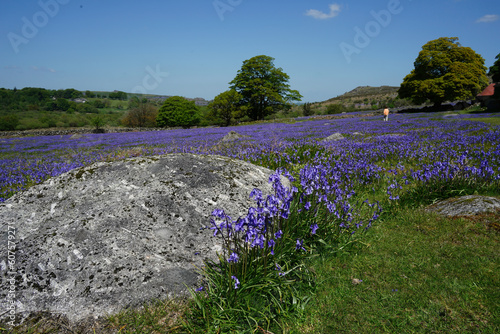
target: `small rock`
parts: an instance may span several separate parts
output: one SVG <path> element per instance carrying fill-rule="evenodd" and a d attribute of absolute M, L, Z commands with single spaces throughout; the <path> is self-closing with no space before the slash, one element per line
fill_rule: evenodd
<path fill-rule="evenodd" d="M 82 134 L 76 133 L 78 134 L 74 134 L 69 138 L 72 139 L 79 139 L 83 137 L 83 134 Z"/>
<path fill-rule="evenodd" d="M 249 138 L 250 136 L 238 134 L 238 133 L 234 131 L 230 131 L 227 135 L 223 137 L 222 142 L 229 142 L 238 140 L 242 138 Z"/>
<path fill-rule="evenodd" d="M 500 212 L 500 199 L 494 197 L 490 197 L 477 195 L 471 195 L 455 198 L 451 198 L 437 203 L 427 208 L 428 211 L 436 212 L 438 214 L 450 217 L 460 216 L 475 215 L 487 213 L 491 213 Z"/>
<path fill-rule="evenodd" d="M 352 278 L 352 284 L 355 285 L 361 284 L 363 281 L 363 280 L 355 278 Z"/>
<path fill-rule="evenodd" d="M 341 134 L 337 132 L 322 140 L 323 142 L 326 141 L 336 141 L 344 139 L 344 138 Z"/>

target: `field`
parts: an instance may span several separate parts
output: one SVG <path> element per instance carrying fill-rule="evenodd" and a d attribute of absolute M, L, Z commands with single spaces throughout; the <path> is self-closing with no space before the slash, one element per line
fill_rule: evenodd
<path fill-rule="evenodd" d="M 226 128 L 206 128 L 114 134 L 91 134 L 72 139 L 68 136 L 0 139 L 0 203 L 28 187 L 70 170 L 99 161 L 111 161 L 137 156 L 177 153 L 216 154 L 244 160 L 275 170 L 291 179 L 293 187 L 287 190 L 271 175 L 277 194 L 264 200 L 255 192 L 256 209 L 246 217 L 232 221 L 221 211 L 213 213 L 218 230 L 235 236 L 219 263 L 206 264 L 206 283 L 193 293 L 190 300 L 166 300 L 148 306 L 142 310 L 130 310 L 109 318 L 108 330 L 123 333 L 213 332 L 288 333 L 446 333 L 454 332 L 491 333 L 500 332 L 500 257 L 498 250 L 500 214 L 483 219 L 443 218 L 422 209 L 441 199 L 470 194 L 500 197 L 500 131 L 498 114 L 434 114 L 392 114 L 388 123 L 379 116 L 307 121 L 291 123 L 265 123 Z M 232 143 L 220 143 L 221 139 L 231 130 L 250 137 Z M 51 332 L 43 323 L 34 323 L 23 331 L 34 333 Z M 345 138 L 337 141 L 322 141 L 338 131 Z M 237 243 L 244 236 L 248 243 Z"/>

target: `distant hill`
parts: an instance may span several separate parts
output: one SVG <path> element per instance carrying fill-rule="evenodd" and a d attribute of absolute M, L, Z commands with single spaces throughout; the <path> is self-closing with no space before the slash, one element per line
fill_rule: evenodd
<path fill-rule="evenodd" d="M 376 87 L 368 86 L 358 86 L 352 90 L 338 96 L 312 105 L 313 108 L 323 111 L 330 105 L 335 104 L 341 105 L 345 111 L 376 109 L 380 108 L 384 105 L 388 104 L 392 105 L 397 98 L 398 94 L 399 86 L 380 86 Z"/>
<path fill-rule="evenodd" d="M 377 87 L 367 86 L 359 86 L 354 89 L 350 91 L 331 99 L 325 101 L 322 103 L 361 103 L 366 102 L 387 100 L 396 98 L 398 94 L 399 86 L 381 86 Z"/>
<path fill-rule="evenodd" d="M 133 93 L 129 93 L 123 92 L 123 94 L 126 94 L 127 98 L 131 98 L 132 96 L 143 97 L 155 102 L 162 103 L 167 99 L 174 95 L 161 95 L 149 94 Z M 183 97 L 190 101 L 194 101 L 197 106 L 207 106 L 211 101 L 199 97 L 193 98 Z M 116 90 L 114 92 L 102 91 L 96 91 L 90 92 L 99 97 L 105 98 L 110 96 L 108 94 L 117 93 L 121 92 Z"/>

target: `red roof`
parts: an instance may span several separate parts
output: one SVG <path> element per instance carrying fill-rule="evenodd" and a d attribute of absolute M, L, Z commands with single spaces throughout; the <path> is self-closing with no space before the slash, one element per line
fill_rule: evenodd
<path fill-rule="evenodd" d="M 476 96 L 492 96 L 494 95 L 495 87 L 496 84 L 494 82 L 487 87 L 479 94 Z"/>

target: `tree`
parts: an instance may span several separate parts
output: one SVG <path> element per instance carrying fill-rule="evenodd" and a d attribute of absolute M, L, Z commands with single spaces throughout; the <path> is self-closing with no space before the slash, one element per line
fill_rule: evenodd
<path fill-rule="evenodd" d="M 159 127 L 182 127 L 187 128 L 198 124 L 199 120 L 199 110 L 195 103 L 179 96 L 174 96 L 167 99 L 159 110 L 156 122 Z"/>
<path fill-rule="evenodd" d="M 242 66 L 237 75 L 230 83 L 230 88 L 235 90 L 243 96 L 239 105 L 246 105 L 248 116 L 254 120 L 260 120 L 282 108 L 290 105 L 291 101 L 300 101 L 302 97 L 299 92 L 295 90 L 291 90 L 288 83 L 289 77 L 281 68 L 276 68 L 273 63 L 274 58 L 264 55 L 260 55 L 244 61 Z"/>
<path fill-rule="evenodd" d="M 94 127 L 93 133 L 102 133 L 106 132 L 102 128 L 106 123 L 104 119 L 101 115 L 97 115 L 93 117 L 92 117 L 90 121 L 91 123 Z"/>
<path fill-rule="evenodd" d="M 68 100 L 63 98 L 59 98 L 56 100 L 57 110 L 66 111 L 70 108 L 70 104 Z"/>
<path fill-rule="evenodd" d="M 411 98 L 413 102 L 419 104 L 429 100 L 436 106 L 440 105 L 443 101 L 464 100 L 474 97 L 487 85 L 488 81 L 484 64 L 484 59 L 478 54 L 468 47 L 462 47 L 458 42 L 458 37 L 443 37 L 438 39 L 430 41 L 424 45 L 414 63 L 414 69 L 404 79 L 399 90 L 399 97 L 404 98 Z"/>
<path fill-rule="evenodd" d="M 54 96 L 57 98 L 71 99 L 76 98 L 83 96 L 83 93 L 75 89 L 71 88 L 63 90 L 61 89 L 54 92 Z"/>
<path fill-rule="evenodd" d="M 314 114 L 314 112 L 311 107 L 311 103 L 306 103 L 302 106 L 303 112 L 303 116 L 310 116 Z"/>
<path fill-rule="evenodd" d="M 500 82 L 500 52 L 495 58 L 496 60 L 493 65 L 489 68 L 489 72 L 488 75 L 492 77 L 493 82 Z"/>
<path fill-rule="evenodd" d="M 96 94 L 95 93 L 88 90 L 86 90 L 85 93 L 85 97 L 88 98 L 92 98 L 96 97 Z"/>
<path fill-rule="evenodd" d="M 154 127 L 156 124 L 157 112 L 158 114 L 157 108 L 146 98 L 140 99 L 135 96 L 130 99 L 129 104 L 129 110 L 122 122 L 125 126 L 132 127 Z"/>
<path fill-rule="evenodd" d="M 216 96 L 212 102 L 208 106 L 209 111 L 207 115 L 207 118 L 214 123 L 223 126 L 228 126 L 234 123 L 235 119 L 240 116 L 240 111 L 239 104 L 242 98 L 241 94 L 240 94 L 235 90 L 228 90 Z"/>
<path fill-rule="evenodd" d="M 109 98 L 115 100 L 127 100 L 128 96 L 128 94 L 122 91 L 116 91 L 109 93 Z"/>

